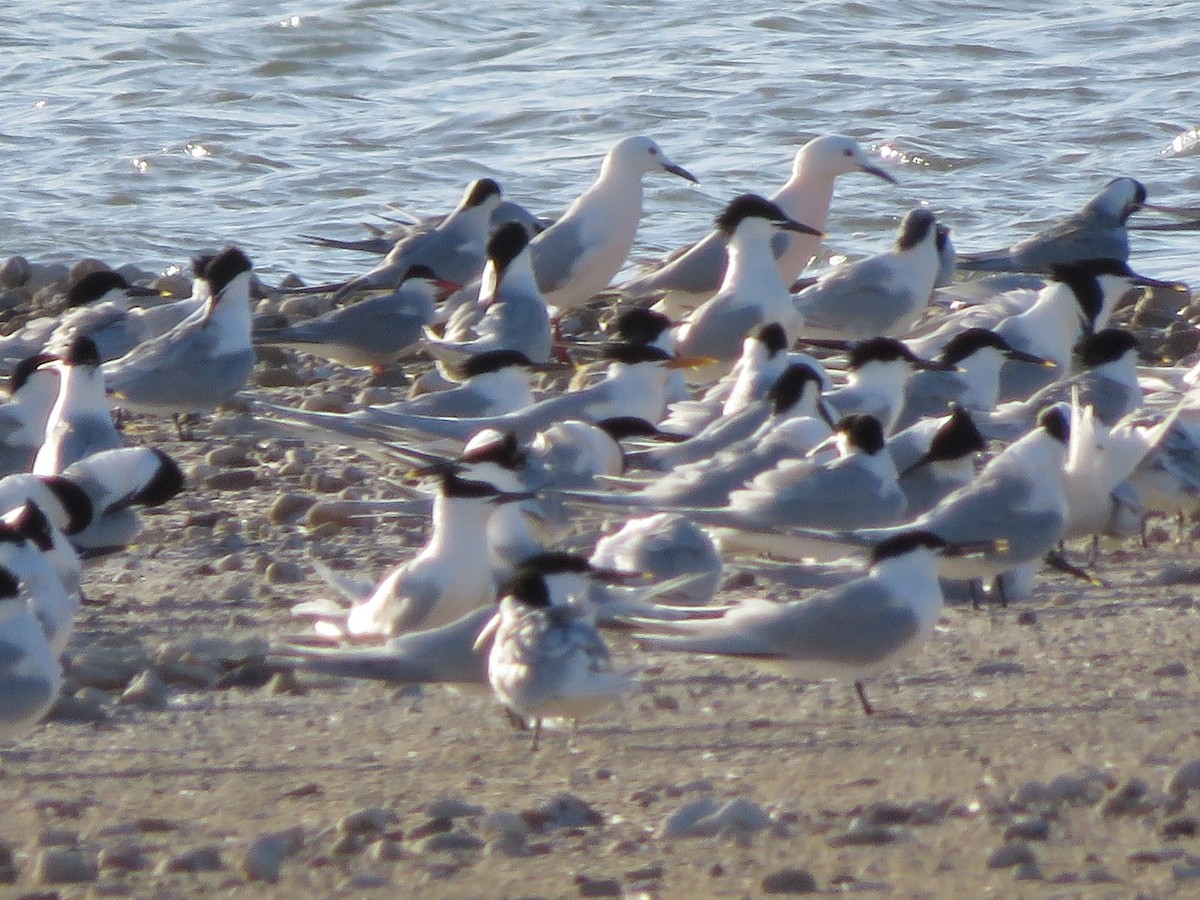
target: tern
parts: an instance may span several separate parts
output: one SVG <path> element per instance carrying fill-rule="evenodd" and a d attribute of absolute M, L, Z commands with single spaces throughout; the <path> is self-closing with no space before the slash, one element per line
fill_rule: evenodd
<path fill-rule="evenodd" d="M 639 630 L 635 637 L 646 649 L 675 651 L 752 659 L 804 678 L 853 680 L 864 713 L 873 713 L 862 681 L 894 666 L 917 652 L 932 635 L 945 603 L 938 577 L 938 559 L 979 551 L 980 544 L 953 545 L 935 533 L 920 529 L 907 529 L 881 542 L 872 549 L 870 568 L 867 575 L 810 598 L 783 603 L 751 599 L 743 601 L 718 618 L 669 623 L 643 619 L 633 620 Z"/>
<path fill-rule="evenodd" d="M 47 365 L 56 359 L 51 354 L 37 354 L 21 361 L 14 369 L 9 381 L 9 398 L 0 403 L 0 475 L 29 471 L 45 437 L 46 425 L 59 394 L 59 376 L 57 368 Z"/>
<path fill-rule="evenodd" d="M 678 331 L 678 350 L 681 354 L 711 357 L 724 363 L 738 359 L 744 338 L 758 326 L 778 322 L 790 337 L 794 332 L 796 316 L 792 298 L 779 274 L 770 245 L 771 236 L 778 230 L 819 235 L 817 230 L 788 217 L 778 205 L 753 194 L 744 194 L 731 201 L 716 219 L 717 230 L 726 238 L 729 257 L 729 264 L 718 292 L 690 314 Z"/>
<path fill-rule="evenodd" d="M 0 743 L 6 744 L 28 733 L 48 712 L 57 698 L 61 686 L 62 674 L 59 661 L 34 613 L 28 590 L 9 569 L 0 569 Z"/>
<path fill-rule="evenodd" d="M 795 309 L 800 318 L 798 333 L 807 338 L 858 340 L 879 336 L 902 337 L 928 305 L 940 269 L 939 240 L 943 240 L 935 216 L 928 209 L 918 208 L 907 213 L 901 222 L 893 248 L 886 252 L 835 268 L 813 285 L 795 296 Z"/>
<path fill-rule="evenodd" d="M 44 442 L 36 454 L 32 469 L 34 475 L 58 475 L 70 465 L 95 453 L 124 446 L 124 442 L 112 419 L 105 390 L 105 380 L 96 344 L 89 337 L 76 337 L 63 357 L 44 364 L 57 370 L 59 374 L 59 390 L 57 399 L 46 424 Z"/>

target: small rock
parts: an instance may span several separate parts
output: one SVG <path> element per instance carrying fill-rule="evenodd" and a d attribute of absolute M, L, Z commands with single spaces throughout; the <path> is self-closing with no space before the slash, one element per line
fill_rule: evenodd
<path fill-rule="evenodd" d="M 578 889 L 579 897 L 621 897 L 623 892 L 619 880 L 608 878 L 593 878 L 583 874 L 575 875 L 574 882 Z"/>
<path fill-rule="evenodd" d="M 121 705 L 135 706 L 151 710 L 162 710 L 168 708 L 171 690 L 153 671 L 149 669 L 136 676 L 116 702 Z"/>
<path fill-rule="evenodd" d="M 416 841 L 434 834 L 444 833 L 450 831 L 453 827 L 453 820 L 446 818 L 432 818 L 424 821 L 408 831 L 407 837 L 411 840 Z"/>
<path fill-rule="evenodd" d="M 214 473 L 206 477 L 203 482 L 206 487 L 213 490 L 228 491 L 245 490 L 253 486 L 257 480 L 257 475 L 253 469 L 232 469 Z"/>
<path fill-rule="evenodd" d="M 240 468 L 255 465 L 253 461 L 248 458 L 247 448 L 234 444 L 229 444 L 212 449 L 206 454 L 205 461 L 209 466 L 229 468 L 233 467 Z"/>
<path fill-rule="evenodd" d="M 265 685 L 266 691 L 273 695 L 282 695 L 305 696 L 308 692 L 306 688 L 299 683 L 293 670 L 289 669 L 275 673 Z"/>
<path fill-rule="evenodd" d="M 1020 663 L 1009 661 L 993 661 L 982 663 L 974 667 L 972 674 L 980 676 L 1013 675 L 1028 674 L 1028 669 Z"/>
<path fill-rule="evenodd" d="M 378 861 L 397 861 L 405 858 L 409 855 L 404 849 L 400 840 L 385 838 L 372 844 L 371 856 Z"/>
<path fill-rule="evenodd" d="M 357 854 L 361 852 L 366 842 L 363 835 L 355 834 L 340 834 L 330 848 L 330 852 L 337 856 L 348 856 Z"/>
<path fill-rule="evenodd" d="M 1016 868 L 1014 875 L 1015 880 L 1022 881 L 1040 881 L 1044 877 L 1040 868 L 1036 861 L 1020 863 Z"/>
<path fill-rule="evenodd" d="M 370 890 L 377 890 L 390 887 L 393 883 L 391 879 L 386 876 L 367 873 L 359 873 L 346 880 L 339 888 L 343 891 L 358 892 Z"/>
<path fill-rule="evenodd" d="M 1157 677 L 1170 677 L 1177 678 L 1186 677 L 1189 671 L 1186 665 L 1182 662 L 1177 661 L 1159 667 L 1153 670 L 1152 674 Z"/>
<path fill-rule="evenodd" d="M 88 687 L 71 694 L 60 694 L 47 717 L 50 721 L 79 724 L 101 724 L 109 719 L 106 707 L 111 700 L 109 695 L 93 688 Z"/>
<path fill-rule="evenodd" d="M 253 379 L 256 386 L 264 388 L 292 388 L 304 386 L 305 379 L 285 365 L 274 365 L 255 372 Z"/>
<path fill-rule="evenodd" d="M 1127 856 L 1127 860 L 1131 863 L 1140 864 L 1157 864 L 1182 858 L 1186 855 L 1181 848 L 1160 848 L 1134 851 Z"/>
<path fill-rule="evenodd" d="M 1164 839 L 1193 838 L 1200 832 L 1200 820 L 1192 816 L 1181 816 L 1164 821 L 1160 828 L 1160 834 Z"/>
<path fill-rule="evenodd" d="M 1155 801 L 1149 795 L 1149 786 L 1143 779 L 1133 778 L 1118 788 L 1112 795 L 1107 798 L 1101 808 L 1101 814 L 1107 817 L 1112 817 L 1128 815 L 1142 815 L 1154 809 L 1156 805 Z"/>
<path fill-rule="evenodd" d="M 761 882 L 761 889 L 764 894 L 794 894 L 815 893 L 818 889 L 816 879 L 808 870 L 802 869 L 788 868 L 776 871 L 764 877 Z"/>
<path fill-rule="evenodd" d="M 521 813 L 522 818 L 534 829 L 545 831 L 566 828 L 594 827 L 604 824 L 604 816 L 584 800 L 568 793 L 563 793 L 554 797 L 541 807 Z"/>
<path fill-rule="evenodd" d="M 1173 878 L 1177 881 L 1188 881 L 1200 879 L 1200 865 L 1188 864 L 1180 864 L 1172 867 L 1172 872 Z"/>
<path fill-rule="evenodd" d="M 662 822 L 655 833 L 658 838 L 674 839 L 689 837 L 701 837 L 724 836 L 745 837 L 772 826 L 772 821 L 767 813 L 759 806 L 751 801 L 739 798 L 722 802 L 714 797 L 704 797 L 684 804 Z"/>
<path fill-rule="evenodd" d="M 29 262 L 24 256 L 14 255 L 4 260 L 0 265 L 0 286 L 7 288 L 17 288 L 22 286 L 29 280 L 32 270 Z"/>
<path fill-rule="evenodd" d="M 337 824 L 337 828 L 340 833 L 354 835 L 360 835 L 372 837 L 380 835 L 399 819 L 392 811 L 377 807 L 367 807 L 343 817 Z"/>
<path fill-rule="evenodd" d="M 12 847 L 4 841 L 0 840 L 0 884 L 10 884 L 16 881 L 19 874 L 19 868 L 17 867 L 15 854 Z"/>
<path fill-rule="evenodd" d="M 277 883 L 280 877 L 283 861 L 298 852 L 304 845 L 303 830 L 297 827 L 286 831 L 262 834 L 254 840 L 248 848 L 242 862 L 242 872 L 249 880 Z"/>
<path fill-rule="evenodd" d="M 33 869 L 33 880 L 36 884 L 53 885 L 87 883 L 95 880 L 99 871 L 95 856 L 74 850 L 53 848 L 45 850 L 38 856 Z"/>
<path fill-rule="evenodd" d="M 1009 842 L 992 852 L 988 858 L 986 864 L 988 869 L 998 869 L 1037 863 L 1036 856 L 1028 844 L 1019 840 Z"/>
<path fill-rule="evenodd" d="M 287 492 L 279 495 L 271 507 L 268 514 L 269 519 L 272 523 L 280 525 L 289 525 L 297 523 L 317 500 L 310 495 L 291 492 Z"/>
<path fill-rule="evenodd" d="M 158 874 L 181 873 L 194 873 L 221 871 L 224 867 L 220 847 L 210 845 L 201 847 L 175 855 L 159 863 L 154 870 Z"/>
<path fill-rule="evenodd" d="M 1004 837 L 1005 841 L 1024 840 L 1047 841 L 1051 832 L 1049 822 L 1041 818 L 1021 818 L 1014 822 L 1005 830 Z"/>
<path fill-rule="evenodd" d="M 333 391 L 304 398 L 300 405 L 301 410 L 344 414 L 350 411 L 351 401 L 344 394 Z"/>
<path fill-rule="evenodd" d="M 416 849 L 423 853 L 444 852 L 477 851 L 484 848 L 485 842 L 477 836 L 462 830 L 456 829 L 449 831 L 431 835 L 417 842 Z"/>
<path fill-rule="evenodd" d="M 1168 786 L 1168 792 L 1174 797 L 1185 800 L 1191 792 L 1200 790 L 1200 759 L 1190 761 L 1179 768 L 1172 778 Z"/>
<path fill-rule="evenodd" d="M 176 823 L 166 818 L 154 816 L 145 816 L 134 821 L 134 828 L 142 833 L 166 834 L 177 830 L 181 827 Z"/>
<path fill-rule="evenodd" d="M 831 847 L 860 846 L 879 846 L 889 844 L 907 838 L 908 832 L 899 827 L 879 825 L 866 820 L 862 817 L 856 817 L 845 832 L 835 835 L 828 840 Z"/>
<path fill-rule="evenodd" d="M 444 818 L 449 819 L 464 818 L 482 815 L 486 812 L 486 807 L 471 803 L 455 798 L 440 798 L 431 802 L 426 809 L 426 813 L 434 818 Z"/>
<path fill-rule="evenodd" d="M 98 867 L 103 871 L 133 872 L 147 870 L 150 866 L 150 862 L 140 845 L 124 843 L 102 849 L 98 856 Z"/>
<path fill-rule="evenodd" d="M 268 583 L 280 585 L 295 584 L 304 581 L 305 577 L 303 568 L 298 564 L 289 560 L 276 560 L 268 565 L 265 574 Z"/>

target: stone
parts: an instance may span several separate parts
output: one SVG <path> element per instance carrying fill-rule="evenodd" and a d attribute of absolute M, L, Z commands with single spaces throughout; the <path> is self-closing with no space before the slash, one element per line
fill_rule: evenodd
<path fill-rule="evenodd" d="M 604 816 L 587 802 L 569 793 L 557 794 L 541 807 L 521 812 L 521 816 L 533 829 L 547 831 L 565 828 L 595 827 L 604 823 Z"/>
<path fill-rule="evenodd" d="M 98 877 L 99 869 L 95 855 L 71 849 L 52 848 L 41 851 L 34 864 L 32 877 L 35 884 L 50 885 L 78 884 L 92 882 Z"/>
<path fill-rule="evenodd" d="M 786 868 L 768 874 L 762 880 L 760 886 L 764 894 L 795 894 L 814 893 L 818 891 L 818 886 L 815 878 L 807 869 Z"/>
<path fill-rule="evenodd" d="M 416 849 L 422 853 L 478 851 L 484 848 L 485 842 L 477 836 L 460 829 L 455 829 L 449 831 L 433 834 L 417 842 Z"/>
<path fill-rule="evenodd" d="M 37 845 L 41 847 L 57 847 L 73 849 L 77 847 L 79 840 L 79 832 L 69 829 L 48 827 L 41 830 L 38 835 Z"/>
<path fill-rule="evenodd" d="M 1164 839 L 1170 840 L 1182 838 L 1193 838 L 1200 834 L 1200 820 L 1192 816 L 1181 816 L 1165 820 L 1158 831 Z"/>
<path fill-rule="evenodd" d="M 136 706 L 144 709 L 155 710 L 162 710 L 168 707 L 171 694 L 170 688 L 157 676 L 153 670 L 148 669 L 137 675 L 117 700 L 119 705 Z"/>
<path fill-rule="evenodd" d="M 213 490 L 224 491 L 246 490 L 254 485 L 257 481 L 257 474 L 253 469 L 241 468 L 216 472 L 204 478 L 203 482 L 206 487 Z"/>
<path fill-rule="evenodd" d="M 150 862 L 141 846 L 135 844 L 123 843 L 102 849 L 98 856 L 98 867 L 103 871 L 133 872 L 147 870 L 150 866 Z"/>
<path fill-rule="evenodd" d="M 305 581 L 305 574 L 303 568 L 298 564 L 289 560 L 276 560 L 268 565 L 264 576 L 269 584 L 279 585 L 296 584 Z"/>
<path fill-rule="evenodd" d="M 313 505 L 317 499 L 311 495 L 292 492 L 288 492 L 279 495 L 270 508 L 268 518 L 272 523 L 282 525 L 291 525 L 297 523 Z"/>
<path fill-rule="evenodd" d="M 1028 864 L 1037 864 L 1036 856 L 1028 844 L 1019 840 L 1008 842 L 990 854 L 986 862 L 987 868 L 992 869 L 1008 868 Z"/>
<path fill-rule="evenodd" d="M 772 821 L 765 811 L 755 803 L 741 798 L 723 801 L 710 796 L 691 801 L 678 808 L 663 821 L 655 833 L 656 837 L 670 839 L 693 837 L 727 836 L 746 837 L 772 826 Z"/>
<path fill-rule="evenodd" d="M 583 874 L 575 875 L 574 881 L 580 897 L 621 897 L 623 894 L 620 882 L 616 879 L 606 878 L 594 878 Z"/>
<path fill-rule="evenodd" d="M 29 280 L 32 270 L 29 262 L 24 256 L 14 255 L 4 260 L 0 265 L 0 286 L 7 288 L 17 288 L 23 286 Z"/>
<path fill-rule="evenodd" d="M 1191 792 L 1200 790 L 1200 758 L 1183 764 L 1172 777 L 1168 786 L 1168 792 L 1174 797 L 1185 799 Z"/>
<path fill-rule="evenodd" d="M 1157 804 L 1150 795 L 1149 786 L 1143 779 L 1133 778 L 1122 785 L 1107 798 L 1101 808 L 1101 815 L 1108 817 L 1112 817 L 1128 815 L 1142 815 L 1154 809 Z"/>
<path fill-rule="evenodd" d="M 1049 822 L 1041 818 L 1028 817 L 1018 819 L 1007 828 L 1004 834 L 1005 841 L 1022 840 L 1028 840 L 1045 841 L 1049 839 L 1050 831 Z"/>
<path fill-rule="evenodd" d="M 241 871 L 250 880 L 277 883 L 280 877 L 283 862 L 302 848 L 304 843 L 303 829 L 297 827 L 283 831 L 266 833 L 258 836 L 247 849 L 241 865 Z"/>
<path fill-rule="evenodd" d="M 367 807 L 345 816 L 337 822 L 337 828 L 339 833 L 374 837 L 382 833 L 399 820 L 392 811 L 378 807 Z"/>
<path fill-rule="evenodd" d="M 479 816 L 486 812 L 486 808 L 482 805 L 470 803 L 457 798 L 448 797 L 432 800 L 426 808 L 426 813 L 432 817 L 452 819 Z"/>
<path fill-rule="evenodd" d="M 213 845 L 208 845 L 178 854 L 160 862 L 154 871 L 159 874 L 178 873 L 195 873 L 220 871 L 225 867 L 220 847 Z"/>

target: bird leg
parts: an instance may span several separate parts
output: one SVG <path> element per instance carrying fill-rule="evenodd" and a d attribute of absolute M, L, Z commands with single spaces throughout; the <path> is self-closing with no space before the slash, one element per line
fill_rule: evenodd
<path fill-rule="evenodd" d="M 982 608 L 983 590 L 981 579 L 972 579 L 968 582 L 969 590 L 973 609 L 978 610 Z"/>
<path fill-rule="evenodd" d="M 529 726 L 527 720 L 522 716 L 508 706 L 503 706 L 502 708 L 509 723 L 515 731 L 529 731 Z"/>
<path fill-rule="evenodd" d="M 534 720 L 534 724 L 532 740 L 530 748 L 531 752 L 536 752 L 539 748 L 540 735 L 542 726 L 542 719 L 539 717 Z"/>
<path fill-rule="evenodd" d="M 855 684 L 856 692 L 861 704 L 863 710 L 865 714 L 870 715 L 874 713 L 873 707 L 867 697 L 862 681 L 856 679 Z"/>

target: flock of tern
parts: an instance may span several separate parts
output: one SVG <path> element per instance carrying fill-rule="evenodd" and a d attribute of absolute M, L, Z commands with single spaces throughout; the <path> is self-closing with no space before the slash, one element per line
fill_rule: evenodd
<path fill-rule="evenodd" d="M 1139 366 L 1137 336 L 1114 325 L 1114 314 L 1148 290 L 1185 295 L 1186 286 L 1143 276 L 1130 267 L 1129 218 L 1143 209 L 1194 219 L 1198 211 L 1151 206 L 1139 181 L 1116 177 L 1078 211 L 1001 250 L 956 254 L 949 227 L 925 206 L 906 211 L 887 250 L 811 275 L 839 176 L 858 172 L 896 183 L 853 139 L 828 134 L 800 147 L 789 180 L 770 196 L 746 193 L 729 201 L 705 235 L 620 285 L 642 214 L 644 176 L 660 172 L 696 181 L 646 136 L 620 139 L 605 156 L 597 178 L 559 218 L 543 220 L 504 198 L 496 180 L 473 181 L 450 214 L 358 240 L 305 236 L 318 246 L 378 254 L 380 263 L 341 282 L 282 290 L 331 296 L 330 311 L 302 322 L 253 321 L 255 281 L 249 257 L 234 246 L 196 260 L 193 295 L 166 305 L 134 306 L 145 290 L 112 272 L 96 272 L 69 286 L 67 313 L 0 339 L 12 386 L 0 423 L 0 738 L 6 744 L 35 726 L 54 703 L 83 583 L 82 560 L 129 545 L 139 530 L 136 506 L 165 503 L 184 486 L 180 469 L 162 449 L 127 446 L 110 410 L 182 416 L 209 411 L 247 386 L 259 347 L 277 347 L 375 371 L 423 356 L 431 360 L 412 395 L 345 413 L 302 411 L 257 399 L 249 404 L 261 433 L 299 435 L 408 465 L 429 491 L 372 504 L 431 505 L 427 543 L 373 584 L 316 564 L 338 596 L 294 607 L 311 631 L 276 644 L 275 663 L 344 676 L 488 688 L 537 744 L 543 719 L 583 719 L 630 691 L 637 677 L 617 668 L 601 629 L 624 629 L 644 648 L 751 659 L 808 677 L 852 680 L 864 711 L 872 712 L 862 681 L 911 655 L 932 635 L 952 581 L 963 582 L 977 602 L 1024 597 L 1047 563 L 1088 576 L 1061 551 L 1064 540 L 1136 534 L 1148 513 L 1190 513 L 1200 498 L 1200 419 L 1188 368 Z M 821 588 L 791 601 L 719 595 L 724 557 L 764 562 Z M 601 335 L 565 333 L 581 307 L 598 314 Z M 559 549 L 566 544 L 595 546 L 590 557 Z"/>

